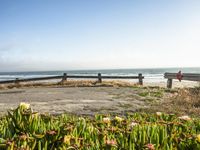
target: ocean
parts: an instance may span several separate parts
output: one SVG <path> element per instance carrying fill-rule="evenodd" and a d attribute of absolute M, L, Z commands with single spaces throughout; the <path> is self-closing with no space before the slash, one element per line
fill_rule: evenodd
<path fill-rule="evenodd" d="M 114 69 L 96 70 L 75 70 L 57 71 L 40 71 L 22 72 L 0 72 L 0 81 L 7 80 L 11 80 L 17 78 L 23 78 L 42 77 L 48 76 L 63 75 L 61 74 L 66 73 L 69 75 L 96 75 L 99 73 L 101 73 L 103 75 L 112 75 L 131 76 L 138 75 L 138 73 L 142 73 L 145 78 L 144 81 L 147 82 L 160 82 L 165 81 L 167 80 L 163 78 L 165 72 L 170 72 L 175 73 L 179 71 L 180 70 L 184 73 L 200 73 L 200 67 L 198 68 L 160 68 L 154 69 L 156 68 L 150 69 Z"/>

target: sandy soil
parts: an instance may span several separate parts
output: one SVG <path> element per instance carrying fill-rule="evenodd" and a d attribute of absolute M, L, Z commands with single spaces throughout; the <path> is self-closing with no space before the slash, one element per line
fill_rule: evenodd
<path fill-rule="evenodd" d="M 62 88 L 40 87 L 38 88 L 31 88 L 9 89 L 0 91 L 0 112 L 6 112 L 6 110 L 12 107 L 15 108 L 21 101 L 25 102 L 30 103 L 34 110 L 41 112 L 58 113 L 66 112 L 70 113 L 83 114 L 106 113 L 123 113 L 127 111 L 136 111 L 137 109 L 144 108 L 150 106 L 150 103 L 142 97 L 137 94 L 138 90 L 133 88 L 120 87 L 72 87 Z"/>
<path fill-rule="evenodd" d="M 192 87 L 199 86 L 200 84 L 199 82 L 193 81 L 183 81 L 179 82 L 178 80 L 173 80 L 173 82 L 172 87 L 175 88 L 179 88 Z M 166 87 L 167 83 L 167 79 L 165 82 L 144 82 L 144 86 L 153 86 Z"/>

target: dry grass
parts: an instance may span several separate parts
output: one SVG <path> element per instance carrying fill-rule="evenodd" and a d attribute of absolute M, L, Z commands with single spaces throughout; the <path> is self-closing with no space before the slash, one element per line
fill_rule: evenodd
<path fill-rule="evenodd" d="M 137 86 L 137 84 L 128 82 L 121 81 L 117 80 L 113 81 L 102 81 L 102 83 L 97 82 L 99 81 L 85 80 L 67 80 L 69 81 L 59 82 L 29 82 L 14 84 L 4 84 L 0 85 L 0 89 L 8 89 L 17 88 L 34 87 L 95 87 L 99 86 L 108 87 L 128 87 Z"/>
<path fill-rule="evenodd" d="M 172 94 L 173 95 L 164 100 L 159 105 L 153 106 L 152 106 L 151 110 L 147 110 L 151 112 L 160 111 L 168 113 L 172 113 L 182 115 L 190 115 L 199 116 L 200 114 L 200 87 L 195 87 L 197 88 L 190 88 L 178 89 L 178 91 Z"/>

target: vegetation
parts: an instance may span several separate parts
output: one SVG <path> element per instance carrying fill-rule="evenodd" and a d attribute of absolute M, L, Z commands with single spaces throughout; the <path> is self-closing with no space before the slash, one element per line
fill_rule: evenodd
<path fill-rule="evenodd" d="M 62 82 L 64 81 L 59 81 L 55 80 L 54 82 L 39 82 L 35 81 L 31 82 L 27 82 L 8 84 L 1 84 L 0 86 L 0 90 L 4 89 L 8 89 L 26 87 L 62 87 L 96 87 L 100 86 L 107 87 L 133 87 L 133 86 L 137 87 L 139 86 L 134 83 L 131 83 L 123 81 L 117 80 L 113 81 L 105 80 L 100 83 L 98 81 L 94 80 L 69 80 Z"/>
<path fill-rule="evenodd" d="M 152 112 L 159 111 L 164 111 L 167 113 L 174 113 L 179 115 L 183 115 L 187 114 L 195 116 L 199 116 L 200 114 L 200 88 L 198 87 L 194 87 L 196 88 L 185 88 L 173 90 L 167 91 L 165 89 L 165 92 L 170 92 L 171 94 L 171 96 L 167 98 L 166 98 L 161 102 L 160 103 L 153 106 L 149 109 L 144 111 Z"/>
<path fill-rule="evenodd" d="M 153 88 L 155 87 L 147 88 L 147 87 L 143 89 L 143 91 L 138 93 L 139 96 L 145 97 L 149 96 L 150 97 L 162 98 L 164 94 L 165 91 L 161 88 L 156 88 L 158 87 Z"/>
<path fill-rule="evenodd" d="M 200 149 L 200 119 L 193 119 L 187 116 L 178 117 L 172 114 L 164 114 L 160 112 L 153 114 L 138 113 L 128 114 L 124 117 L 104 115 L 97 115 L 93 118 L 73 116 L 63 114 L 56 116 L 45 114 L 41 114 L 32 111 L 28 104 L 22 103 L 16 109 L 8 111 L 8 114 L 0 119 L 0 149 L 5 149 L 12 150 L 16 149 L 25 150 L 32 150 L 37 149 L 41 150 L 54 149 L 69 149 L 73 150 L 77 149 L 90 150 L 107 149 L 113 150 L 117 149 L 126 150 L 132 150 L 136 149 L 139 150 L 146 149 L 150 150 L 177 149 L 185 150 L 192 149 L 190 150 Z"/>

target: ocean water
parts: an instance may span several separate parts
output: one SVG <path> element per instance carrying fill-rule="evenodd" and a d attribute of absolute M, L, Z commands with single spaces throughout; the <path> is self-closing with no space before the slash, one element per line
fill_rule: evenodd
<path fill-rule="evenodd" d="M 7 80 L 11 80 L 17 78 L 23 78 L 42 77 L 48 76 L 63 75 L 61 74 L 66 73 L 69 75 L 96 75 L 99 73 L 101 73 L 103 75 L 113 75 L 128 76 L 132 76 L 137 75 L 140 73 L 142 73 L 144 77 L 145 77 L 144 82 L 162 82 L 167 80 L 165 79 L 164 78 L 164 73 L 167 72 L 177 73 L 180 69 L 183 73 L 200 73 L 200 68 L 160 68 L 154 69 L 156 68 L 153 69 L 115 69 L 97 70 L 77 70 L 69 71 L 71 70 L 61 71 L 42 71 L 24 72 L 0 72 L 0 81 Z"/>

